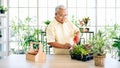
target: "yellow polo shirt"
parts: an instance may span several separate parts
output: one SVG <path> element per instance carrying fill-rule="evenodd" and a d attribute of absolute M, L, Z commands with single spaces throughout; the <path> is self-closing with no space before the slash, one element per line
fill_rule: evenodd
<path fill-rule="evenodd" d="M 46 31 L 47 37 L 47 43 L 52 42 L 57 42 L 62 44 L 69 43 L 73 44 L 73 42 L 74 34 L 78 31 L 80 30 L 72 23 L 68 21 L 67 21 L 62 24 L 58 22 L 55 20 L 53 20 L 48 26 Z M 69 50 L 67 49 L 53 48 L 54 50 L 54 54 L 69 54 Z"/>

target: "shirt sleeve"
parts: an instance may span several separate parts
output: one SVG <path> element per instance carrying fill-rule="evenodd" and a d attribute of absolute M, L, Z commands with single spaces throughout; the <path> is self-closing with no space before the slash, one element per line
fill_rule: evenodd
<path fill-rule="evenodd" d="M 55 42 L 55 36 L 54 27 L 49 25 L 46 30 L 47 42 L 47 43 L 51 42 Z"/>

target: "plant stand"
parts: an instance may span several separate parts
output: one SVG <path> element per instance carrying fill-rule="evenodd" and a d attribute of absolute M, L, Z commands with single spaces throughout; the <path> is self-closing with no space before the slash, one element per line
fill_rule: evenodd
<path fill-rule="evenodd" d="M 95 54 L 94 59 L 95 66 L 98 66 L 103 67 L 104 65 L 104 61 L 105 55 L 100 56 L 96 55 Z"/>
<path fill-rule="evenodd" d="M 43 52 L 42 45 L 40 42 L 30 42 L 30 49 L 26 55 L 26 60 L 32 61 L 35 62 L 45 62 L 46 60 L 46 54 Z M 38 52 L 34 51 L 33 46 L 33 44 L 39 44 L 39 48 Z"/>

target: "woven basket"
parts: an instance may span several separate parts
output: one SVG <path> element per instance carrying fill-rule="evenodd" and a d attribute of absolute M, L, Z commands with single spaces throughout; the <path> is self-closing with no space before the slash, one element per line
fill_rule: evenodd
<path fill-rule="evenodd" d="M 104 65 L 104 61 L 105 55 L 100 56 L 96 55 L 94 55 L 94 58 L 95 66 L 98 66 L 103 67 Z"/>

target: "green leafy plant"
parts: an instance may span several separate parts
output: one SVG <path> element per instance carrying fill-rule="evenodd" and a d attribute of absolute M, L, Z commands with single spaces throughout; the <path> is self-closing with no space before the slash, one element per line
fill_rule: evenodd
<path fill-rule="evenodd" d="M 1 5 L 0 6 L 0 13 L 4 13 L 3 14 L 7 11 L 9 10 L 5 7 Z"/>
<path fill-rule="evenodd" d="M 86 46 L 85 48 L 85 46 L 81 44 L 82 45 L 79 45 L 75 46 L 73 50 L 72 49 L 72 53 L 78 55 L 83 55 L 81 56 L 89 54 L 91 50 L 89 48 L 88 50 Z"/>
<path fill-rule="evenodd" d="M 105 26 L 105 31 L 104 31 L 109 42 L 111 42 L 111 40 L 115 37 L 120 34 L 119 29 L 120 31 L 119 25 L 118 24 L 114 24 L 114 26 L 113 27 L 109 26 L 110 25 Z"/>
<path fill-rule="evenodd" d="M 117 47 L 120 51 L 120 37 L 116 37 L 112 39 L 114 39 L 114 42 L 112 46 L 115 47 Z"/>
<path fill-rule="evenodd" d="M 82 22 L 83 21 L 85 26 L 87 26 L 88 22 L 90 19 L 89 17 L 84 17 L 86 18 L 82 18 Z"/>
<path fill-rule="evenodd" d="M 104 32 L 106 36 L 107 41 L 106 39 L 107 45 L 107 50 L 108 48 L 107 53 L 110 53 L 112 57 L 112 58 L 116 58 L 117 55 L 115 54 L 117 53 L 116 48 L 112 46 L 115 39 L 112 39 L 119 36 L 120 34 L 120 30 L 119 32 L 120 28 L 118 24 L 114 24 L 114 26 L 113 27 L 109 26 L 110 25 L 105 26 L 105 31 Z"/>
<path fill-rule="evenodd" d="M 78 21 L 76 20 L 74 15 L 72 15 L 72 20 L 71 21 L 75 26 L 79 28 L 80 32 L 84 32 L 83 31 L 84 28 L 82 28 L 83 24 L 84 23 L 79 22 L 81 23 L 76 22 Z M 82 33 L 81 36 L 83 35 Z"/>
<path fill-rule="evenodd" d="M 77 22 L 77 20 L 76 20 L 74 15 L 72 15 L 72 21 L 71 21 L 75 26 L 79 28 L 79 24 Z"/>
<path fill-rule="evenodd" d="M 32 34 L 28 35 L 22 36 L 23 37 L 22 48 L 23 46 L 24 50 L 27 50 L 27 48 L 30 44 L 30 42 L 40 42 L 40 40 L 37 36 L 41 33 L 41 31 L 37 29 L 35 29 Z M 38 49 L 38 45 L 34 45 L 33 49 L 34 47 L 34 49 Z"/>
<path fill-rule="evenodd" d="M 89 40 L 89 42 L 92 46 L 92 52 L 96 55 L 104 55 L 105 54 L 106 42 L 106 35 L 104 34 L 105 33 L 99 30 L 94 36 L 93 38 Z"/>
<path fill-rule="evenodd" d="M 12 20 L 12 29 L 14 33 L 14 36 L 17 37 L 19 36 L 20 39 L 17 39 L 22 42 L 19 42 L 19 45 L 21 45 L 23 49 L 24 51 L 25 49 L 25 53 L 28 49 L 31 41 L 34 42 L 40 42 L 41 41 L 39 37 L 41 33 L 42 30 L 36 28 L 30 27 L 29 23 L 31 22 L 32 18 L 26 17 L 28 18 L 23 19 L 25 20 L 18 19 Z M 17 21 L 15 20 L 18 20 L 18 23 L 16 23 Z M 18 33 L 19 31 L 20 33 L 21 34 Z M 36 48 L 35 45 L 34 48 Z"/>
<path fill-rule="evenodd" d="M 51 21 L 50 20 L 46 20 L 44 23 L 47 25 L 49 25 Z"/>
<path fill-rule="evenodd" d="M 120 60 L 120 36 L 118 37 L 114 37 L 113 40 L 114 38 L 114 43 L 111 45 L 116 48 L 117 48 L 117 52 L 119 57 L 119 62 Z"/>

